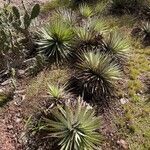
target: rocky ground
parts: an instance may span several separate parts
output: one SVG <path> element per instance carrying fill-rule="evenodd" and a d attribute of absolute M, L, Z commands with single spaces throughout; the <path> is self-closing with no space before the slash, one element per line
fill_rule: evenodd
<path fill-rule="evenodd" d="M 6 104 L 3 108 L 4 109 L 0 108 L 0 144 L 0 150 L 22 150 L 23 148 L 21 143 L 22 143 L 21 139 L 20 138 L 22 135 L 22 131 L 24 126 L 23 123 L 24 121 L 22 115 L 22 111 L 21 102 L 24 98 L 24 96 L 22 92 L 22 87 L 18 86 L 19 91 L 16 90 L 16 94 L 12 97 L 11 101 Z M 41 4 L 47 1 L 48 0 L 25 0 L 24 2 L 26 6 L 31 6 L 35 3 L 39 3 Z M 10 83 L 9 81 L 1 84 L 0 86 L 0 90 L 4 89 L 4 91 L 10 89 L 11 84 Z M 10 3 L 15 5 L 17 6 L 21 6 L 21 0 L 10 0 Z M 0 0 L 0 7 L 3 7 L 3 4 L 9 0 Z"/>

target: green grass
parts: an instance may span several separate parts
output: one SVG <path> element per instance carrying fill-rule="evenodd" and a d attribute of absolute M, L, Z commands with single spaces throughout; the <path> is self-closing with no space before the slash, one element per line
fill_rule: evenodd
<path fill-rule="evenodd" d="M 68 0 L 62 0 L 64 1 L 56 0 L 51 0 L 45 3 L 44 4 L 41 9 L 42 14 L 43 13 L 47 13 L 53 10 L 57 9 L 61 7 L 68 7 L 69 3 L 70 4 Z"/>
<path fill-rule="evenodd" d="M 48 70 L 44 71 L 39 74 L 38 75 L 36 78 L 31 79 L 31 80 L 28 85 L 27 84 L 26 91 L 27 99 L 31 99 L 31 98 L 40 96 L 42 94 L 46 94 L 48 91 L 48 84 L 64 84 L 66 81 L 68 77 L 68 69 L 66 68 L 60 68 L 53 66 L 55 67 L 51 70 Z"/>
<path fill-rule="evenodd" d="M 125 67 L 124 66 L 125 74 L 125 78 L 123 79 L 123 83 L 124 83 L 121 87 L 118 93 L 118 96 L 122 98 L 128 99 L 128 102 L 126 104 L 122 105 L 124 111 L 123 112 L 122 116 L 120 118 L 120 115 L 115 116 L 114 123 L 117 125 L 118 129 L 118 136 L 124 139 L 128 143 L 129 147 L 130 150 L 150 150 L 150 116 L 150 102 L 147 100 L 149 99 L 148 94 L 145 93 L 146 89 L 146 85 L 142 82 L 145 80 L 145 76 L 148 76 L 150 79 L 150 75 L 148 75 L 150 71 L 150 62 L 148 59 L 150 55 L 150 48 L 148 47 L 144 47 L 141 45 L 141 41 L 139 39 L 135 39 L 130 36 L 131 31 L 134 25 L 139 23 L 136 18 L 133 17 L 128 15 L 124 15 L 126 16 L 116 17 L 112 18 L 110 15 L 110 17 L 106 17 L 106 19 L 109 23 L 110 27 L 110 30 L 118 28 L 122 31 L 122 34 L 126 35 L 132 47 L 129 53 L 129 58 Z"/>
<path fill-rule="evenodd" d="M 150 125 L 149 127 L 150 121 L 150 103 L 147 102 L 148 98 L 148 96 L 144 93 L 145 89 L 145 86 L 143 82 L 142 83 L 145 74 L 147 74 L 150 70 L 149 66 L 150 62 L 148 61 L 148 57 L 150 50 L 149 48 L 141 48 L 139 41 L 134 41 L 132 38 L 132 44 L 133 48 L 131 52 L 131 56 L 128 63 L 127 68 L 128 76 L 127 87 L 127 97 L 129 100 L 128 104 L 123 105 L 123 107 L 125 111 L 123 118 L 118 118 L 116 122 L 120 127 L 119 134 L 125 137 L 130 149 L 133 150 L 149 150 L 150 148 Z M 126 92 L 126 91 L 124 91 L 124 96 Z"/>
<path fill-rule="evenodd" d="M 145 101 L 149 98 L 143 93 L 144 91 L 144 85 L 141 80 L 143 74 L 147 74 L 149 70 L 149 61 L 146 59 L 148 58 L 147 54 L 144 53 L 145 49 L 137 49 L 133 52 L 135 53 L 135 57 L 133 54 L 132 63 L 133 63 L 132 66 L 129 66 L 130 72 L 130 76 L 133 78 L 128 81 L 129 85 L 130 99 L 131 99 L 130 103 L 125 107 L 125 110 L 132 110 L 132 112 L 130 114 L 133 119 L 134 124 L 135 128 L 135 132 L 132 136 L 128 135 L 128 138 L 127 138 L 130 145 L 131 150 L 137 149 L 138 150 L 146 150 L 150 149 L 150 125 L 149 127 L 150 121 L 150 103 L 148 103 Z M 133 92 L 132 94 L 130 93 Z"/>

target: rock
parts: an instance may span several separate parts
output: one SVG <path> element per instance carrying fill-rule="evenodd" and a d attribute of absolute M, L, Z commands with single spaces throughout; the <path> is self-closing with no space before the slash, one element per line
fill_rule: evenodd
<path fill-rule="evenodd" d="M 122 139 L 121 139 L 117 141 L 117 144 L 121 146 L 124 150 L 128 150 L 128 146 L 127 142 Z"/>
<path fill-rule="evenodd" d="M 25 92 L 25 90 L 17 90 L 13 93 L 18 94 L 24 94 Z"/>
<path fill-rule="evenodd" d="M 121 104 L 125 104 L 129 102 L 129 100 L 125 98 L 121 98 L 120 100 Z"/>
<path fill-rule="evenodd" d="M 7 128 L 10 130 L 14 128 L 12 125 L 8 125 Z"/>
<path fill-rule="evenodd" d="M 18 70 L 18 77 L 22 78 L 25 77 L 25 70 Z"/>
<path fill-rule="evenodd" d="M 22 120 L 22 119 L 17 117 L 16 120 L 15 118 L 16 123 L 20 123 Z"/>

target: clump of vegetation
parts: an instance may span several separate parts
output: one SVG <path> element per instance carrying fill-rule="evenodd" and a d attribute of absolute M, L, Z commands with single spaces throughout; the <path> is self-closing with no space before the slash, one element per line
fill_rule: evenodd
<path fill-rule="evenodd" d="M 141 31 L 143 35 L 143 43 L 146 45 L 150 45 L 150 22 L 146 22 L 142 24 Z"/>
<path fill-rule="evenodd" d="M 42 8 L 43 15 L 39 16 L 40 6 L 38 3 L 29 11 L 22 1 L 23 11 L 15 6 L 5 5 L 0 14 L 0 56 L 2 60 L 0 64 L 0 81 L 4 87 L 13 86 L 15 97 L 21 95 L 24 100 L 24 95 L 18 94 L 20 86 L 25 87 L 25 97 L 27 100 L 22 103 L 21 108 L 27 106 L 27 113 L 31 111 L 36 113 L 29 117 L 27 129 L 27 135 L 26 139 L 27 143 L 27 149 L 33 149 L 90 150 L 100 149 L 101 143 L 101 132 L 110 140 L 104 140 L 104 149 L 114 148 L 115 149 L 127 149 L 128 145 L 123 139 L 127 140 L 131 149 L 137 149 L 140 143 L 140 149 L 145 149 L 149 148 L 149 128 L 147 125 L 149 112 L 147 96 L 144 92 L 149 88 L 149 82 L 146 89 L 144 82 L 149 70 L 149 48 L 143 48 L 138 41 L 140 38 L 144 45 L 149 47 L 150 37 L 149 10 L 149 0 L 108 0 L 98 0 L 94 1 L 88 0 L 53 0 L 45 3 Z M 139 39 L 134 39 L 128 34 L 137 23 L 139 27 L 135 31 Z M 37 31 L 33 28 L 32 23 L 35 18 L 42 20 L 43 24 L 36 26 Z M 8 99 L 7 95 L 0 93 L 0 105 L 2 106 Z M 116 119 L 116 113 L 119 114 L 118 120 L 112 121 L 109 113 L 115 116 L 111 117 Z M 97 116 L 101 116 L 103 120 L 102 126 L 99 124 L 100 120 Z M 85 102 L 89 102 L 97 109 L 95 110 Z M 105 125 L 106 130 L 98 130 Z M 142 22 L 139 23 L 139 19 L 147 19 Z M 110 102 L 116 100 L 110 108 Z M 76 97 L 83 96 L 82 100 Z M 123 71 L 126 76 L 121 76 Z M 4 82 L 8 77 L 11 79 Z M 22 80 L 16 79 L 21 76 Z M 47 24 L 45 18 L 49 20 Z M 67 86 L 62 86 L 67 82 Z M 96 106 L 100 106 L 101 110 Z"/>
<path fill-rule="evenodd" d="M 55 86 L 57 85 L 48 85 L 49 88 L 49 92 L 48 92 L 52 98 L 56 99 L 57 100 L 63 98 L 63 97 L 65 93 L 64 92 L 64 88 L 62 87 L 57 86 L 59 85 Z"/>
<path fill-rule="evenodd" d="M 86 4 L 82 4 L 79 6 L 79 10 L 82 16 L 86 18 L 91 17 L 94 15 L 93 9 L 89 6 Z"/>
<path fill-rule="evenodd" d="M 76 88 L 80 88 L 79 92 L 80 91 L 82 93 L 93 95 L 93 97 L 97 99 L 97 98 L 102 100 L 104 101 L 108 100 L 106 99 L 113 94 L 114 86 L 114 80 L 116 80 L 120 78 L 121 73 L 117 64 L 114 63 L 109 56 L 102 54 L 98 53 L 100 52 L 95 52 L 89 51 L 91 52 L 87 52 L 80 54 L 79 59 L 79 63 L 78 61 L 77 66 L 78 70 L 75 75 L 78 81 L 75 85 Z M 72 80 L 70 84 L 72 84 L 73 81 Z"/>
<path fill-rule="evenodd" d="M 55 21 L 55 22 L 49 25 L 42 29 L 42 35 L 41 33 L 42 39 L 37 43 L 39 46 L 39 51 L 45 55 L 48 59 L 53 60 L 58 63 L 62 61 L 66 61 L 70 55 L 71 53 L 71 49 L 73 45 L 73 41 L 74 33 L 71 27 L 70 28 L 67 24 L 57 21 Z"/>
<path fill-rule="evenodd" d="M 60 9 L 56 9 L 53 16 L 55 17 L 53 18 L 52 16 L 52 20 L 56 20 L 56 19 L 60 21 L 61 23 L 61 21 L 66 23 L 70 26 L 75 27 L 73 26 L 77 24 L 77 15 L 73 10 L 64 8 L 58 8 Z"/>
<path fill-rule="evenodd" d="M 125 60 L 127 57 L 127 55 L 130 49 L 130 45 L 128 41 L 127 41 L 125 37 L 123 37 L 120 33 L 115 31 L 116 32 L 111 32 L 104 40 L 104 51 L 109 54 L 112 55 L 113 59 L 118 61 L 119 63 L 119 64 L 124 61 L 125 61 Z"/>
<path fill-rule="evenodd" d="M 132 33 L 133 36 L 140 39 L 143 45 L 145 46 L 149 46 L 150 44 L 149 40 L 150 42 L 150 23 L 148 22 L 143 22 L 139 25 L 141 26 L 137 26 L 136 28 L 133 28 Z"/>
<path fill-rule="evenodd" d="M 58 105 L 51 110 L 49 110 L 50 115 L 46 115 L 41 121 L 41 126 L 38 128 L 42 131 L 46 130 L 47 134 L 51 136 L 51 138 L 58 139 L 56 143 L 57 143 L 60 148 L 60 149 L 64 150 L 71 149 L 76 149 L 78 150 L 83 149 L 87 149 L 94 150 L 100 144 L 101 138 L 100 134 L 98 132 L 100 121 L 99 117 L 95 117 L 95 113 L 92 108 L 92 107 L 87 104 L 80 99 L 79 97 L 78 101 L 73 104 L 71 103 L 73 102 L 66 102 L 64 108 L 60 105 Z M 47 117 L 50 116 L 52 117 Z"/>

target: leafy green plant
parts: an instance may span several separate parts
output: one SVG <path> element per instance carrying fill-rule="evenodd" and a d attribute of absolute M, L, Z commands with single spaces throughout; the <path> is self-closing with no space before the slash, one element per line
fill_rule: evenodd
<path fill-rule="evenodd" d="M 101 35 L 106 34 L 107 33 L 109 29 L 108 22 L 107 22 L 102 18 L 95 17 L 91 19 L 90 28 L 91 28 L 95 31 Z"/>
<path fill-rule="evenodd" d="M 86 3 L 83 3 L 79 5 L 79 11 L 82 16 L 86 18 L 90 18 L 94 16 L 100 16 L 105 9 L 107 5 L 107 3 L 102 1 L 101 2 L 97 2 L 93 5 L 90 5 Z"/>
<path fill-rule="evenodd" d="M 96 97 L 98 96 L 98 97 L 102 99 L 111 96 L 113 93 L 114 85 L 114 81 L 119 79 L 121 75 L 121 73 L 117 64 L 115 64 L 109 56 L 97 52 L 89 51 L 91 52 L 86 52 L 82 54 L 81 53 L 79 57 L 79 61 L 77 64 L 78 71 L 75 76 L 76 76 L 78 80 L 77 85 L 79 87 L 83 90 L 83 92 L 90 94 Z"/>
<path fill-rule="evenodd" d="M 105 52 L 113 56 L 113 58 L 120 62 L 125 60 L 127 57 L 127 55 L 130 49 L 130 45 L 126 38 L 122 36 L 119 32 L 115 31 L 112 31 L 104 40 L 104 46 L 103 44 L 104 50 Z"/>
<path fill-rule="evenodd" d="M 54 13 L 54 19 L 56 19 L 56 18 L 60 20 L 62 20 L 62 22 L 64 22 L 71 26 L 74 26 L 77 22 L 77 16 L 75 12 L 70 9 L 62 8 L 57 9 Z"/>
<path fill-rule="evenodd" d="M 79 10 L 82 16 L 86 18 L 91 17 L 94 15 L 94 12 L 92 8 L 86 4 L 82 4 L 79 6 Z"/>
<path fill-rule="evenodd" d="M 83 43 L 81 44 L 85 43 L 83 44 L 88 44 L 92 43 L 93 39 L 94 39 L 95 35 L 96 32 L 94 30 L 90 30 L 88 27 L 88 24 L 87 26 L 81 27 L 76 27 L 75 31 L 76 35 L 76 39 L 77 43 L 80 43 L 78 44 Z"/>
<path fill-rule="evenodd" d="M 84 102 L 80 100 L 80 97 L 76 105 L 72 105 L 71 103 L 66 103 L 64 107 L 64 108 L 59 105 L 52 110 L 51 111 L 52 116 L 49 120 L 48 118 L 44 118 L 45 122 L 43 125 L 44 129 L 54 138 L 58 138 L 60 147 L 61 150 L 73 150 L 71 149 L 78 150 L 93 150 L 97 148 L 97 145 L 101 144 L 100 143 L 100 134 L 96 131 L 99 127 L 100 123 L 99 117 L 95 117 L 95 113 L 91 107 Z"/>
<path fill-rule="evenodd" d="M 56 21 L 42 29 L 41 40 L 36 43 L 39 45 L 39 51 L 45 54 L 45 56 L 49 59 L 51 59 L 57 62 L 58 63 L 62 61 L 63 61 L 67 60 L 69 55 L 70 55 L 73 44 L 74 33 L 71 27 L 64 23 L 57 21 Z"/>
<path fill-rule="evenodd" d="M 65 93 L 64 91 L 65 87 L 61 86 L 63 87 L 56 85 L 48 85 L 49 89 L 49 91 L 48 92 L 51 97 L 58 100 L 64 97 Z"/>
<path fill-rule="evenodd" d="M 13 14 L 15 18 L 15 19 L 12 25 L 19 31 L 23 33 L 24 33 L 24 30 L 27 30 L 31 24 L 32 20 L 36 18 L 36 16 L 37 18 L 40 12 L 40 6 L 39 4 L 35 4 L 32 9 L 31 12 L 31 14 L 29 14 L 29 13 L 25 8 L 24 6 L 24 13 L 23 17 L 21 16 L 20 11 L 16 6 L 13 6 L 12 9 Z"/>
<path fill-rule="evenodd" d="M 6 3 L 0 10 L 0 56 L 1 60 L 0 67 L 0 71 L 3 70 L 5 70 L 5 74 L 7 71 L 7 76 L 10 72 L 10 68 L 13 67 L 9 65 L 11 64 L 12 66 L 16 60 L 10 58 L 10 55 L 16 56 L 20 57 L 19 56 L 20 54 L 20 50 L 22 47 L 21 43 L 19 43 L 18 39 L 19 39 L 13 27 L 12 26 L 13 18 L 12 11 L 11 13 L 9 2 L 8 4 Z M 3 75 L 5 76 L 6 75 L 0 73 L 1 78 Z"/>
<path fill-rule="evenodd" d="M 149 41 L 150 39 L 150 22 L 146 22 L 142 24 L 141 28 L 143 35 L 143 39 L 145 42 L 145 40 Z"/>
<path fill-rule="evenodd" d="M 34 43 L 32 36 L 31 31 L 29 31 L 29 29 L 31 25 L 31 24 L 35 18 L 37 18 L 40 12 L 40 6 L 39 4 L 35 4 L 32 9 L 30 13 L 29 14 L 29 10 L 27 10 L 22 0 L 23 9 L 24 11 L 23 10 L 23 15 L 21 15 L 21 10 L 15 6 L 12 7 L 12 11 L 13 19 L 12 23 L 11 23 L 13 27 L 17 32 L 22 34 L 24 37 L 24 39 L 22 39 L 22 42 L 26 48 L 27 49 L 31 51 L 27 53 L 30 53 L 35 48 Z"/>

